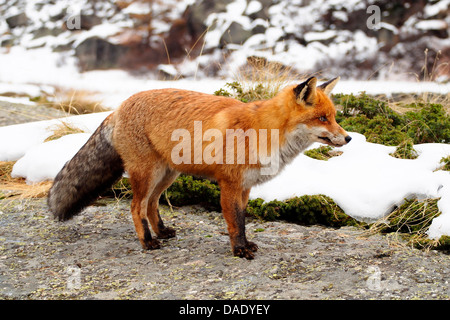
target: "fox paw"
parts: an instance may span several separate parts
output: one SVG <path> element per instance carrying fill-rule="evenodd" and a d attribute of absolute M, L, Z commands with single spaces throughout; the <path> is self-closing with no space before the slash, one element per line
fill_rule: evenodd
<path fill-rule="evenodd" d="M 246 249 L 247 249 L 253 252 L 256 252 L 258 249 L 258 245 L 252 242 L 247 241 L 246 246 L 245 245 Z"/>
<path fill-rule="evenodd" d="M 156 239 L 149 239 L 151 240 L 146 240 L 143 242 L 141 242 L 142 246 L 144 250 L 153 250 L 158 249 L 160 248 L 160 244 L 158 240 Z"/>
<path fill-rule="evenodd" d="M 249 260 L 255 259 L 254 258 L 254 253 L 257 249 L 257 247 L 255 244 L 251 243 L 246 243 L 248 244 L 244 247 L 238 246 L 233 248 L 233 255 L 241 258 L 245 258 Z"/>
<path fill-rule="evenodd" d="M 176 235 L 176 230 L 172 228 L 168 227 L 163 228 L 165 229 L 160 229 L 158 234 L 158 238 L 162 239 L 166 239 L 175 237 Z"/>

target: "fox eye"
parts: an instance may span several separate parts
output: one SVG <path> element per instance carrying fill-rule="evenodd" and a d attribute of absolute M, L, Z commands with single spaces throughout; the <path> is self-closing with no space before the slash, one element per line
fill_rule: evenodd
<path fill-rule="evenodd" d="M 322 122 L 326 122 L 327 120 L 328 119 L 324 116 L 320 116 L 322 117 L 319 117 L 319 120 Z"/>

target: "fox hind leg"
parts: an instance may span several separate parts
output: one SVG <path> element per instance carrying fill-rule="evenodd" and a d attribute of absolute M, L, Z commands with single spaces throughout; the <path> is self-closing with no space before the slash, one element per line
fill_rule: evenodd
<path fill-rule="evenodd" d="M 167 168 L 164 174 L 161 179 L 153 190 L 148 202 L 147 213 L 147 217 L 151 224 L 153 230 L 157 235 L 161 239 L 165 239 L 175 237 L 176 234 L 175 229 L 165 226 L 161 217 L 159 213 L 158 207 L 159 203 L 159 199 L 161 195 L 173 182 L 179 174 L 178 172 Z"/>
<path fill-rule="evenodd" d="M 150 168 L 141 168 L 141 170 L 128 170 L 133 193 L 133 199 L 131 205 L 131 211 L 133 220 L 138 237 L 143 249 L 148 250 L 161 248 L 158 240 L 153 238 L 149 227 L 147 214 L 149 201 L 150 198 L 163 173 L 160 166 L 155 165 Z"/>

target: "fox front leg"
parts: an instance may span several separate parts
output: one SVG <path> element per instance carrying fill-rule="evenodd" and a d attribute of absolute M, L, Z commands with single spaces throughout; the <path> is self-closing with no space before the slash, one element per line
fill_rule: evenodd
<path fill-rule="evenodd" d="M 245 208 L 246 204 L 243 203 L 243 194 L 245 194 L 241 187 L 231 183 L 223 182 L 219 182 L 221 190 L 221 203 L 223 215 L 226 221 L 231 244 L 233 254 L 236 256 L 248 259 L 254 259 L 254 252 L 258 249 L 257 245 L 247 240 L 245 232 Z"/>

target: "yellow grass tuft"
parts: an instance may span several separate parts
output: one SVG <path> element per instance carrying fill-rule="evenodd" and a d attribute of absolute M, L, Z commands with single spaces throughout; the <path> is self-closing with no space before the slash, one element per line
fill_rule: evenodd
<path fill-rule="evenodd" d="M 11 173 L 15 162 L 0 162 L 0 200 L 5 199 L 11 200 L 16 199 L 42 198 L 47 196 L 52 183 L 51 181 L 47 181 L 35 184 L 30 185 L 26 183 L 25 179 L 21 178 L 12 178 Z"/>
<path fill-rule="evenodd" d="M 402 242 L 409 245 L 426 249 L 430 249 L 439 244 L 439 240 L 432 240 L 428 238 L 427 232 L 433 219 L 440 215 L 440 212 L 437 203 L 439 198 L 435 199 L 425 199 L 420 201 L 416 199 L 409 200 L 405 200 L 405 203 L 400 206 L 387 216 L 373 223 L 367 231 L 367 235 L 371 235 L 381 233 L 390 233 L 396 241 Z"/>
<path fill-rule="evenodd" d="M 409 111 L 415 111 L 410 108 L 405 108 L 406 105 L 413 105 L 419 103 L 441 104 L 449 115 L 450 113 L 450 93 L 442 94 L 431 92 L 426 92 L 426 91 L 419 94 L 403 94 L 391 99 L 387 99 L 388 105 L 394 110 L 400 113 L 403 113 Z M 428 49 L 425 49 L 424 54 L 424 62 L 420 74 L 413 74 L 417 82 L 421 83 L 428 82 L 435 82 L 440 75 L 447 74 L 450 72 L 450 64 L 447 62 L 440 62 L 440 59 L 442 52 L 438 50 L 430 69 L 429 67 Z M 419 105 L 416 110 L 420 108 Z"/>
<path fill-rule="evenodd" d="M 53 106 L 66 112 L 72 114 L 85 114 L 98 112 L 109 111 L 105 108 L 101 105 L 101 102 L 97 101 L 92 98 L 92 93 L 86 91 L 78 90 L 61 91 Z"/>
<path fill-rule="evenodd" d="M 247 64 L 238 70 L 234 77 L 235 81 L 241 85 L 244 91 L 253 94 L 252 100 L 260 100 L 269 99 L 276 95 L 279 91 L 288 85 L 304 77 L 299 76 L 292 67 L 286 66 L 278 62 L 273 62 L 261 57 L 249 57 L 247 60 Z"/>
<path fill-rule="evenodd" d="M 43 141 L 46 142 L 59 139 L 63 136 L 70 134 L 80 133 L 84 133 L 85 131 L 70 124 L 66 122 L 62 121 L 61 122 L 61 123 L 52 127 L 53 134 Z"/>
<path fill-rule="evenodd" d="M 95 93 L 85 90 L 77 90 L 69 89 L 69 90 L 57 87 L 53 96 L 45 95 L 31 98 L 29 99 L 41 105 L 57 109 L 69 114 L 75 114 L 77 115 L 107 111 L 110 109 L 103 107 L 101 102 L 92 97 Z"/>

